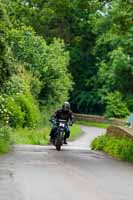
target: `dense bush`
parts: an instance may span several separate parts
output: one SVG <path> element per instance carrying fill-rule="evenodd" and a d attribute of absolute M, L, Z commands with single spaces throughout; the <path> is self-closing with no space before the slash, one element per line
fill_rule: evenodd
<path fill-rule="evenodd" d="M 48 45 L 43 37 L 38 36 L 31 27 L 19 26 L 22 28 L 17 29 L 13 29 L 9 32 L 8 37 L 9 43 L 14 54 L 18 62 L 24 65 L 26 70 L 33 75 L 33 80 L 31 83 L 31 90 L 34 96 L 38 98 L 41 103 L 45 105 L 49 103 L 51 106 L 53 105 L 62 103 L 67 98 L 69 94 L 69 90 L 71 89 L 72 85 L 72 81 L 71 76 L 67 68 L 69 64 L 69 53 L 65 49 L 65 45 L 63 41 L 59 39 L 55 39 Z"/>
<path fill-rule="evenodd" d="M 39 126 L 40 116 L 40 112 L 37 104 L 33 97 L 30 95 L 18 94 L 20 95 L 12 96 L 0 96 L 0 120 L 3 125 L 10 125 L 10 126 L 15 128 L 18 127 L 30 127 L 35 128 L 38 124 Z"/>
<path fill-rule="evenodd" d="M 127 161 L 129 161 L 133 162 L 133 140 L 125 137 L 126 138 L 121 138 L 111 137 L 106 135 L 102 135 L 93 140 L 92 145 L 91 143 L 91 148 L 94 150 L 101 150 L 107 153 L 111 156 L 115 157 L 115 158 Z"/>
<path fill-rule="evenodd" d="M 22 110 L 20 105 L 18 105 L 14 98 L 9 96 L 8 95 L 5 99 L 5 111 L 4 109 L 5 113 L 7 110 L 7 115 L 9 120 L 8 122 L 11 127 L 19 127 L 23 126 L 25 114 Z"/>
<path fill-rule="evenodd" d="M 129 95 L 126 99 L 126 101 L 128 108 L 132 113 L 133 111 L 133 95 Z"/>
<path fill-rule="evenodd" d="M 11 141 L 10 143 L 11 132 L 11 128 L 10 128 L 6 126 L 2 127 L 0 127 L 0 152 L 5 153 L 6 151 L 7 153 L 10 147 L 10 145 Z"/>
<path fill-rule="evenodd" d="M 37 103 L 31 95 L 20 95 L 16 96 L 15 100 L 17 104 L 21 107 L 21 110 L 24 114 L 24 122 L 23 127 L 30 127 L 34 128 L 38 126 L 39 125 L 40 117 L 40 113 L 39 108 Z"/>
<path fill-rule="evenodd" d="M 8 18 L 7 12 L 6 12 L 4 4 L 0 1 L 0 90 L 2 89 L 4 84 L 11 75 L 14 70 L 13 61 L 12 63 L 13 59 L 12 54 L 9 47 L 7 43 L 7 39 L 6 35 L 11 25 Z"/>
<path fill-rule="evenodd" d="M 121 118 L 127 116 L 129 113 L 126 103 L 122 100 L 122 96 L 120 92 L 116 91 L 112 93 L 109 93 L 107 97 L 106 98 L 106 104 L 107 102 L 106 110 L 106 115 L 109 117 L 116 117 Z"/>
<path fill-rule="evenodd" d="M 30 81 L 27 81 L 26 77 L 27 78 L 26 76 L 25 78 L 23 74 L 13 74 L 10 78 L 5 84 L 3 89 L 3 93 L 7 94 L 8 95 L 15 95 L 27 93 L 29 90 L 30 92 Z M 28 77 L 28 74 L 27 75 Z"/>
<path fill-rule="evenodd" d="M 1 124 L 6 125 L 10 125 L 12 127 L 18 127 L 23 125 L 24 119 L 24 114 L 21 110 L 21 108 L 15 101 L 13 97 L 8 96 L 4 97 L 5 96 L 0 96 L 0 120 Z"/>

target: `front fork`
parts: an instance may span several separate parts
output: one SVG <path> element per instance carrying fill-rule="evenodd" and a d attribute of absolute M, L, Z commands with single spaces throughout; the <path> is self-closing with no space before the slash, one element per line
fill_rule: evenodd
<path fill-rule="evenodd" d="M 54 145 L 57 145 L 55 144 L 59 142 L 62 146 L 63 145 L 64 137 L 64 131 L 59 130 L 56 136 L 55 137 L 54 141 Z"/>

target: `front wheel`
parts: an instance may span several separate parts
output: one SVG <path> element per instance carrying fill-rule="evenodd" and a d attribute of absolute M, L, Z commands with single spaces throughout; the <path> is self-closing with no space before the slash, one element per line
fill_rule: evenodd
<path fill-rule="evenodd" d="M 56 150 L 60 151 L 61 150 L 62 142 L 62 136 L 61 135 L 63 134 L 59 133 L 58 133 L 56 138 L 55 141 Z"/>
<path fill-rule="evenodd" d="M 61 145 L 59 144 L 57 145 L 56 146 L 56 150 L 60 151 L 61 149 Z"/>

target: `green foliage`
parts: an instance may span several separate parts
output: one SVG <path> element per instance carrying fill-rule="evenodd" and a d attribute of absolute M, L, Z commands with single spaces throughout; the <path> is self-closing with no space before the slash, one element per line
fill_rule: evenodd
<path fill-rule="evenodd" d="M 119 47 L 118 48 L 109 53 L 108 56 L 110 60 L 107 64 L 105 61 L 101 63 L 99 73 L 100 80 L 103 81 L 107 89 L 107 91 L 110 91 L 114 89 L 118 89 L 123 93 L 126 95 L 132 93 L 133 83 L 133 82 L 132 63 L 132 59 L 125 53 L 123 48 Z M 125 79 L 127 80 L 125 83 Z"/>
<path fill-rule="evenodd" d="M 10 147 L 11 142 L 10 139 L 12 131 L 11 128 L 10 128 L 7 126 L 2 126 L 4 127 L 0 127 L 0 153 L 4 153 L 8 152 L 8 151 Z"/>
<path fill-rule="evenodd" d="M 44 101 L 45 102 L 49 102 L 50 106 L 52 104 L 59 105 L 61 104 L 68 98 L 69 92 L 72 86 L 72 82 L 70 73 L 68 71 L 67 67 L 69 63 L 69 56 L 68 52 L 65 52 L 65 47 L 63 41 L 54 39 L 53 43 L 49 45 L 48 49 L 47 50 L 47 56 L 45 64 L 45 68 L 41 70 L 41 80 L 43 83 L 42 89 L 40 95 L 40 100 Z"/>
<path fill-rule="evenodd" d="M 117 91 L 113 92 L 115 93 L 109 93 L 106 98 L 107 103 L 106 110 L 106 115 L 109 117 L 114 117 L 121 118 L 127 116 L 129 113 L 127 106 L 125 102 L 123 102 L 121 93 Z"/>
<path fill-rule="evenodd" d="M 17 95 L 15 99 L 16 103 L 20 106 L 22 114 L 23 112 L 24 114 L 24 118 L 23 127 L 30 127 L 34 128 L 38 126 L 39 125 L 40 117 L 40 113 L 37 103 L 33 98 L 32 96 L 28 95 Z"/>
<path fill-rule="evenodd" d="M 71 18 L 73 9 L 73 3 L 69 0 L 65 0 L 61 1 L 61 0 L 56 1 L 54 0 L 45 1 L 35 0 L 37 1 L 31 0 L 25 0 L 27 1 L 23 2 L 20 0 L 11 0 L 13 1 L 9 3 L 8 8 L 8 10 L 11 14 L 14 10 L 15 17 L 11 16 L 11 20 L 14 25 L 17 26 L 17 22 L 19 24 L 24 24 L 32 26 L 39 35 L 43 35 L 45 39 L 46 38 L 49 38 L 49 40 L 54 37 L 58 37 L 63 38 L 65 37 L 69 39 L 70 30 L 69 28 L 69 24 L 72 23 L 68 21 L 72 19 Z M 64 25 L 67 24 L 67 27 Z M 8 0 L 4 0 L 7 1 L 8 3 Z"/>
<path fill-rule="evenodd" d="M 95 41 L 95 35 L 91 32 L 92 26 L 90 20 L 90 14 L 94 14 L 92 13 L 95 12 L 98 2 L 88 2 L 87 0 L 81 1 L 82 0 L 74 1 L 66 0 L 62 1 L 58 1 L 52 0 L 48 1 L 28 1 L 26 6 L 18 0 L 15 7 L 15 0 L 11 3 L 15 11 L 17 18 L 20 22 L 19 23 L 24 23 L 32 26 L 37 33 L 42 36 L 50 43 L 52 42 L 54 37 L 64 39 L 67 48 L 70 52 L 70 64 L 69 69 L 73 76 L 75 84 L 74 89 L 75 92 L 71 92 L 71 100 L 73 109 L 82 112 L 96 112 L 101 111 L 99 104 L 99 98 L 96 98 L 94 103 L 94 92 L 90 92 L 93 88 L 94 83 L 92 75 L 96 73 L 97 67 L 95 64 L 95 57 L 92 51 Z M 68 56 L 62 56 L 62 62 L 61 59 L 61 55 L 59 58 L 59 53 L 55 51 L 56 55 L 52 52 L 52 60 L 48 61 L 49 65 L 53 64 L 52 68 L 56 66 L 56 72 L 60 71 L 59 72 L 61 78 L 62 77 L 61 83 L 59 83 L 59 79 L 55 78 L 58 74 L 51 70 L 50 74 L 53 73 L 53 77 L 45 75 L 45 81 L 46 78 L 50 79 L 49 84 L 46 85 L 41 92 L 41 101 L 44 97 L 46 100 L 46 95 L 48 95 L 48 101 L 61 101 L 66 98 L 67 92 L 70 88 L 70 81 L 66 80 L 71 75 L 64 76 L 64 74 L 60 72 L 64 70 L 64 67 L 58 68 L 60 61 L 60 66 L 63 65 Z M 59 44 L 54 42 L 55 46 L 50 51 L 53 51 L 56 45 L 58 50 Z M 51 95 L 51 93 L 55 94 L 57 90 L 57 93 L 61 98 Z M 63 92 L 65 92 L 64 98 L 61 100 L 62 96 Z M 32 46 L 27 43 L 28 49 Z M 58 85 L 54 88 L 53 85 Z M 14 21 L 13 17 L 10 18 Z M 35 40 L 31 39 L 34 43 Z M 30 60 L 31 58 L 27 59 Z M 16 29 L 16 23 L 15 26 Z M 39 49 L 38 52 L 39 55 Z M 33 58 L 34 61 L 34 55 Z M 48 92 L 48 94 L 45 93 Z M 88 107 L 88 109 L 85 108 Z"/>
<path fill-rule="evenodd" d="M 37 99 L 40 93 L 41 89 L 43 83 L 40 81 L 38 77 L 34 76 L 31 78 L 30 85 L 30 90 L 33 96 Z"/>
<path fill-rule="evenodd" d="M 103 150 L 108 140 L 108 138 L 107 137 L 103 135 L 104 136 L 99 136 L 93 140 L 91 144 L 91 148 L 94 150 Z"/>
<path fill-rule="evenodd" d="M 40 117 L 40 112 L 36 102 L 35 101 L 32 96 L 28 95 L 20 94 L 22 95 L 12 96 L 0 96 L 0 119 L 1 123 L 5 125 L 6 124 L 10 125 L 12 127 L 30 127 L 34 128 L 39 125 Z"/>
<path fill-rule="evenodd" d="M 25 80 L 19 73 L 18 75 L 14 74 L 15 75 L 12 75 L 10 79 L 5 83 L 4 88 L 3 90 L 5 90 L 2 92 L 8 95 L 17 95 L 21 94 L 26 93 L 29 91 L 30 91 L 30 87 L 27 82 L 27 80 Z"/>
<path fill-rule="evenodd" d="M 120 138 L 112 137 L 105 135 L 101 136 L 100 136 L 93 140 L 92 145 L 91 143 L 91 148 L 94 150 L 101 150 L 107 153 L 111 156 L 115 157 L 115 158 L 127 161 L 129 161 L 133 162 L 133 140 L 125 137 L 126 138 Z"/>
<path fill-rule="evenodd" d="M 0 0 L 0 93 L 2 98 L 4 98 L 4 103 L 0 98 L 1 104 L 0 108 L 1 110 L 0 123 L 7 124 L 7 121 L 12 127 L 25 126 L 34 127 L 41 123 L 39 118 L 39 107 L 43 115 L 42 119 L 46 122 L 53 110 L 59 106 L 70 97 L 73 111 L 78 112 L 85 113 L 102 114 L 106 112 L 107 116 L 118 117 L 123 117 L 127 115 L 129 110 L 133 111 L 132 95 L 133 89 L 133 71 L 132 64 L 133 60 L 132 53 L 133 46 L 132 39 L 133 30 L 132 21 L 133 12 L 132 5 L 130 0 L 125 1 L 121 0 L 102 1 L 96 0 L 95 1 L 81 0 L 72 1 L 68 0 L 51 0 L 47 1 L 33 0 L 14 0 L 10 1 L 6 0 Z M 119 93 L 114 91 L 121 91 Z"/>
<path fill-rule="evenodd" d="M 12 134 L 12 142 L 18 144 L 34 144 L 41 145 L 48 144 L 49 140 L 49 131 L 51 131 L 47 128 L 39 129 L 33 129 L 23 128 L 25 129 L 20 128 L 15 130 L 14 129 L 14 134 Z"/>
<path fill-rule="evenodd" d="M 12 28 L 8 34 L 8 40 L 17 61 L 23 64 L 33 76 L 33 80 L 30 86 L 32 93 L 44 107 L 49 107 L 47 104 L 54 108 L 68 98 L 70 93 L 70 99 L 74 112 L 88 113 L 103 114 L 107 105 L 106 97 L 109 92 L 120 91 L 123 97 L 123 102 L 131 103 L 128 97 L 132 95 L 133 81 L 132 58 L 132 35 L 133 31 L 132 24 L 132 18 L 133 14 L 131 1 L 129 0 L 125 1 L 121 0 L 101 1 L 97 0 L 93 1 L 83 0 L 72 1 L 68 0 L 51 0 L 47 1 L 33 0 L 25 0 L 27 1 L 15 0 L 9 1 L 5 0 L 5 7 L 8 11 L 10 20 L 13 24 Z M 74 84 L 73 86 L 74 90 L 70 92 L 72 84 L 71 77 L 69 72 L 70 71 L 73 77 Z M 63 44 L 62 40 L 57 39 L 53 41 L 53 38 L 60 38 L 64 40 L 65 44 Z M 132 104 L 127 107 L 132 110 Z M 67 69 L 69 64 L 69 71 Z"/>
<path fill-rule="evenodd" d="M 132 95 L 128 95 L 126 98 L 127 105 L 129 110 L 132 112 L 133 112 L 133 95 L 131 94 Z"/>
<path fill-rule="evenodd" d="M 25 114 L 21 109 L 21 106 L 17 104 L 17 103 L 13 97 L 7 96 L 5 99 L 5 106 L 4 104 L 5 108 L 4 113 L 5 115 L 7 112 L 7 116 L 9 120 L 8 124 L 12 127 L 19 127 L 23 126 Z"/>
<path fill-rule="evenodd" d="M 5 107 L 5 98 L 2 96 L 0 96 L 0 120 L 1 124 L 2 124 L 6 125 L 5 124 L 7 125 L 9 122 L 9 114 L 6 108 Z"/>
<path fill-rule="evenodd" d="M 78 120 L 76 123 L 80 125 L 90 126 L 94 127 L 103 128 L 108 128 L 110 124 L 106 123 L 97 122 L 89 121 Z"/>
<path fill-rule="evenodd" d="M 36 35 L 32 28 L 23 26 L 19 29 L 12 29 L 9 34 L 9 42 L 15 55 L 20 63 L 24 63 L 26 69 L 32 73 L 34 77 L 33 77 L 31 85 L 31 90 L 33 93 L 33 95 L 37 97 L 37 94 L 39 94 L 39 99 L 41 103 L 46 104 L 57 104 L 61 103 L 68 97 L 68 93 L 71 88 L 72 84 L 70 73 L 68 71 L 67 67 L 69 63 L 69 54 L 65 51 L 65 47 L 63 41 L 55 39 L 53 41 L 50 45 L 47 45 L 45 41 L 42 37 Z"/>
<path fill-rule="evenodd" d="M 106 98 L 107 93 L 114 92 L 114 90 L 120 91 L 123 96 L 123 101 L 126 102 L 127 97 L 132 95 L 133 82 L 132 63 L 132 47 L 133 49 L 132 36 L 133 31 L 132 24 L 132 18 L 133 14 L 132 5 L 131 1 L 113 0 L 108 3 L 108 6 L 104 5 L 94 17 L 92 17 L 95 23 L 93 30 L 97 35 L 95 49 L 94 47 L 94 52 L 97 58 L 97 64 L 99 68 L 98 73 L 98 78 L 100 87 L 99 90 L 101 95 L 101 99 Z M 104 105 L 106 106 L 106 101 L 104 101 Z"/>
<path fill-rule="evenodd" d="M 10 30 L 8 38 L 9 39 L 9 43 L 16 57 L 21 63 L 25 64 L 26 68 L 30 70 L 32 72 L 36 71 L 42 68 L 46 57 L 47 46 L 45 40 L 41 37 L 36 35 L 32 27 L 27 27 L 23 25 L 19 28 L 15 29 L 14 28 Z"/>
<path fill-rule="evenodd" d="M 3 85 L 8 78 L 9 78 L 12 73 L 14 68 L 13 65 L 13 57 L 8 45 L 7 44 L 6 39 L 7 41 L 7 36 L 6 36 L 9 29 L 11 25 L 3 3 L 1 1 L 0 3 L 0 91 L 3 86 Z"/>
<path fill-rule="evenodd" d="M 0 96 L 0 118 L 1 124 L 5 125 L 9 125 L 13 127 L 20 126 L 22 126 L 24 119 L 24 113 L 22 113 L 21 108 L 21 107 L 17 105 L 14 99 L 14 98 L 8 96 L 6 97 Z"/>
<path fill-rule="evenodd" d="M 22 129 L 23 128 L 19 128 L 15 129 L 13 134 L 10 136 L 12 136 L 11 139 L 12 142 L 18 144 L 34 144 L 41 145 L 48 144 L 49 142 L 49 138 L 50 128 L 33 129 L 26 128 Z M 75 139 L 81 135 L 81 128 L 77 125 L 73 125 L 73 127 L 71 127 L 71 133 L 70 140 L 74 140 Z"/>
<path fill-rule="evenodd" d="M 79 125 L 75 124 L 71 127 L 70 128 L 70 132 L 71 130 L 70 136 L 70 140 L 74 140 L 78 138 L 82 133 L 82 131 Z"/>

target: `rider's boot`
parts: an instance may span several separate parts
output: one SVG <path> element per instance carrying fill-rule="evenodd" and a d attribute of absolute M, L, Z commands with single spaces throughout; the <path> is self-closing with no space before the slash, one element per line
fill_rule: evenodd
<path fill-rule="evenodd" d="M 68 144 L 67 141 L 66 137 L 65 139 L 64 137 L 64 144 Z"/>

